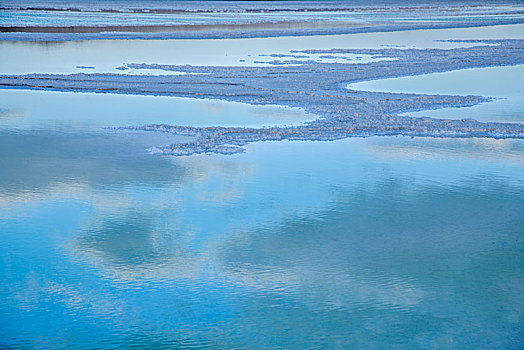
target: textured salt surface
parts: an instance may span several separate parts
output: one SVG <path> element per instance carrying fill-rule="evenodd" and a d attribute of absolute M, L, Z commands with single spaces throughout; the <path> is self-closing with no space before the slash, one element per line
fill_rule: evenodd
<path fill-rule="evenodd" d="M 199 98 L 222 99 L 253 104 L 276 104 L 302 108 L 320 116 L 319 120 L 295 127 L 250 128 L 212 127 L 192 127 L 161 125 L 132 126 L 128 129 L 169 132 L 195 137 L 192 142 L 155 148 L 151 151 L 179 155 L 211 152 L 229 154 L 243 151 L 242 146 L 255 141 L 298 140 L 334 140 L 354 136 L 391 135 L 445 137 L 469 137 L 524 138 L 524 124 L 496 123 L 484 123 L 473 120 L 449 120 L 400 116 L 402 112 L 452 107 L 470 106 L 491 100 L 487 97 L 380 93 L 346 90 L 347 83 L 382 78 L 415 75 L 469 68 L 520 64 L 524 62 L 524 40 L 477 40 L 478 46 L 448 50 L 436 49 L 399 49 L 395 48 L 369 49 L 301 50 L 292 54 L 366 54 L 375 56 L 396 57 L 397 61 L 373 62 L 364 64 L 322 63 L 311 63 L 293 67 L 278 66 L 261 68 L 253 67 L 200 67 L 145 64 L 129 64 L 130 68 L 141 69 L 175 70 L 190 73 L 207 73 L 203 75 L 190 74 L 175 76 L 126 76 L 110 74 L 96 74 L 0 76 L 0 85 L 4 87 L 114 93 L 193 97 Z"/>
<path fill-rule="evenodd" d="M 97 67 L 91 73 L 124 73 L 133 75 L 142 74 L 182 74 L 175 71 L 153 71 L 133 69 L 120 70 L 115 67 L 126 68 L 125 63 L 134 62 L 202 66 L 261 66 L 253 61 L 267 61 L 292 59 L 324 61 L 330 63 L 334 60 L 320 58 L 319 55 L 310 55 L 306 58 L 285 58 L 258 56 L 265 54 L 291 54 L 289 50 L 324 49 L 340 48 L 347 49 L 374 48 L 378 49 L 387 47 L 402 48 L 437 48 L 446 49 L 476 46 L 480 43 L 448 42 L 440 40 L 447 39 L 524 39 L 524 24 L 471 28 L 424 30 L 397 32 L 387 32 L 356 34 L 321 36 L 213 40 L 94 40 L 56 43 L 51 51 L 47 42 L 9 41 L 0 41 L 0 50 L 4 55 L 0 70 L 0 75 L 15 75 L 36 73 L 49 74 L 70 74 L 82 72 L 74 66 L 80 65 Z M 369 61 L 371 56 L 345 54 L 344 56 L 335 55 L 339 62 L 346 63 L 348 58 L 354 57 L 360 62 Z"/>
<path fill-rule="evenodd" d="M 104 39 L 203 39 L 272 37 L 288 35 L 295 36 L 377 32 L 422 29 L 471 27 L 504 24 L 524 23 L 524 7 L 511 2 L 500 2 L 485 4 L 473 1 L 447 1 L 436 4 L 405 0 L 374 1 L 371 5 L 368 1 L 331 1 L 313 2 L 291 1 L 224 2 L 206 1 L 147 1 L 143 2 L 123 1 L 98 1 L 90 2 L 73 0 L 37 2 L 30 1 L 0 1 L 0 40 L 62 41 Z"/>
<path fill-rule="evenodd" d="M 18 32 L 19 29 L 0 28 L 0 40 L 17 41 L 27 40 L 32 41 L 64 41 L 87 40 L 158 40 L 181 39 L 220 39 L 243 38 L 257 38 L 287 36 L 300 36 L 344 34 L 399 31 L 423 29 L 437 29 L 477 27 L 508 24 L 517 24 L 524 23 L 524 18 L 492 19 L 480 18 L 476 20 L 464 22 L 459 20 L 446 22 L 394 23 L 383 24 L 379 23 L 354 26 L 345 25 L 341 27 L 332 27 L 308 28 L 307 24 L 304 28 L 298 28 L 293 25 L 289 29 L 275 28 L 262 29 L 250 26 L 234 28 L 224 28 L 220 30 L 206 29 L 196 30 L 184 29 L 184 31 L 175 31 L 169 32 L 168 28 L 164 29 L 160 28 L 146 32 L 114 31 L 119 29 L 114 27 L 110 31 L 96 32 L 82 32 L 81 28 L 76 33 L 74 28 L 68 32 L 62 33 Z"/>
<path fill-rule="evenodd" d="M 94 11 L 116 13 L 120 12 L 127 13 L 178 13 L 182 12 L 197 13 L 234 13 L 257 12 L 263 13 L 281 11 L 301 12 L 308 11 L 342 11 L 366 9 L 383 11 L 386 9 L 408 11 L 416 8 L 434 10 L 440 7 L 448 8 L 452 7 L 463 10 L 470 8 L 475 9 L 482 7 L 485 12 L 495 12 L 503 5 L 514 5 L 514 3 L 506 1 L 491 1 L 488 7 L 485 2 L 472 0 L 440 0 L 437 5 L 433 1 L 405 0 L 376 0 L 372 2 L 368 0 L 336 1 L 181 1 L 159 0 L 96 0 L 92 1 L 72 0 L 48 0 L 44 2 L 37 0 L 18 0 L 14 1 L 2 0 L 0 4 L 0 8 L 25 10 L 29 9 L 34 10 L 77 11 Z"/>
<path fill-rule="evenodd" d="M 157 1 L 153 4 L 144 3 L 136 4 L 129 2 L 107 2 L 101 7 L 74 1 L 62 2 L 61 6 L 47 2 L 43 4 L 8 4 L 0 7 L 0 32 L 9 33 L 36 33 L 59 34 L 45 37 L 78 40 L 96 37 L 108 38 L 118 32 L 128 38 L 140 38 L 140 35 L 130 33 L 157 33 L 154 38 L 193 37 L 212 37 L 228 31 L 228 36 L 246 36 L 303 35 L 307 33 L 345 33 L 349 30 L 354 31 L 398 30 L 400 28 L 418 28 L 422 25 L 453 26 L 470 26 L 485 25 L 492 21 L 524 20 L 524 8 L 511 3 L 502 3 L 486 5 L 471 3 L 441 3 L 436 6 L 406 1 L 393 1 L 389 0 L 386 7 L 375 4 L 339 2 L 306 3 L 302 2 L 242 3 L 236 2 L 234 7 L 231 3 L 200 2 L 180 3 Z M 192 32 L 189 34 L 165 34 L 170 33 Z M 4 36 L 7 40 L 14 36 Z M 33 39 L 39 36 L 28 35 Z M 17 38 L 25 37 L 17 34 Z"/>

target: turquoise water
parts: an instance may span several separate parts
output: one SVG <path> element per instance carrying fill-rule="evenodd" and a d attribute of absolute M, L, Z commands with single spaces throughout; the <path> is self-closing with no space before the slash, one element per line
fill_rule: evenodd
<path fill-rule="evenodd" d="M 3 129 L 0 133 L 0 281 L 0 343 L 15 347 L 117 348 L 122 347 L 160 348 L 336 348 L 363 347 L 518 348 L 522 346 L 523 303 L 524 145 L 523 140 L 373 138 L 326 142 L 268 142 L 249 145 L 246 154 L 179 157 L 147 155 L 145 148 L 166 134 L 92 132 L 87 129 Z"/>
<path fill-rule="evenodd" d="M 333 142 L 263 142 L 246 145 L 246 154 L 176 157 L 147 154 L 148 147 L 188 140 L 183 137 L 160 133 L 110 131 L 102 127 L 164 123 L 187 125 L 291 125 L 313 118 L 298 109 L 179 98 L 50 92 L 0 89 L 0 348 L 148 348 L 265 348 L 280 349 L 329 348 L 522 348 L 524 344 L 524 140 L 379 137 L 350 139 Z M 433 39 L 522 36 L 522 25 L 461 30 L 390 33 L 327 37 L 252 39 L 218 49 L 223 41 L 187 41 L 187 52 L 170 56 L 182 41 L 150 42 L 0 43 L 2 73 L 69 71 L 77 64 L 96 65 L 96 71 L 110 70 L 130 60 L 151 59 L 150 63 L 217 62 L 228 65 L 247 55 L 246 46 L 258 53 L 277 53 L 296 48 L 377 47 L 384 45 L 451 45 Z M 469 79 L 452 78 L 453 85 L 422 77 L 410 86 L 419 89 L 422 82 L 429 92 L 472 94 L 517 98 L 515 76 L 522 76 L 521 67 L 458 71 Z M 210 49 L 208 56 L 194 54 L 202 47 Z M 149 45 L 158 51 L 146 52 Z"/>

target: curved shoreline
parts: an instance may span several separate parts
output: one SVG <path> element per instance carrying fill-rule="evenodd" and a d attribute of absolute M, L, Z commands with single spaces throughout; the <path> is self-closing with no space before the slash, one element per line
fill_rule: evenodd
<path fill-rule="evenodd" d="M 126 94 L 172 96 L 225 100 L 256 105 L 274 104 L 301 108 L 308 112 L 318 115 L 319 119 L 301 126 L 261 128 L 207 127 L 189 127 L 161 125 L 131 126 L 127 129 L 168 132 L 196 137 L 191 142 L 153 148 L 151 152 L 180 155 L 189 155 L 199 153 L 220 153 L 227 154 L 243 152 L 242 146 L 252 142 L 282 140 L 333 140 L 350 137 L 362 137 L 380 135 L 395 135 L 441 137 L 469 137 L 524 138 L 524 123 L 490 123 L 467 119 L 459 120 L 408 117 L 398 115 L 405 112 L 452 107 L 472 106 L 482 102 L 489 102 L 490 98 L 477 96 L 425 95 L 416 94 L 355 91 L 344 88 L 348 83 L 383 78 L 416 75 L 469 68 L 523 64 L 524 60 L 524 40 L 471 40 L 477 43 L 486 45 L 452 49 L 348 49 L 314 50 L 314 53 L 365 54 L 398 58 L 394 61 L 380 61 L 361 64 L 353 63 L 308 63 L 298 66 L 288 66 L 277 64 L 270 67 L 202 67 L 144 64 L 127 64 L 134 69 L 152 69 L 199 74 L 144 76 L 109 74 L 91 74 L 85 73 L 65 75 L 34 74 L 18 76 L 0 76 L 0 86 L 7 88 L 25 88 L 41 90 L 75 91 Z M 296 53 L 311 53 L 313 50 L 303 50 Z"/>

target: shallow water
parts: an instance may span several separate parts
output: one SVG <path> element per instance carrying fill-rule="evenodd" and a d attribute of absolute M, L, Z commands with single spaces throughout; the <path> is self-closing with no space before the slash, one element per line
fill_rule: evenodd
<path fill-rule="evenodd" d="M 146 148 L 186 140 L 166 133 L 100 131 L 106 123 L 144 122 L 160 117 L 172 106 L 188 112 L 183 115 L 213 117 L 205 107 L 216 102 L 146 97 L 9 90 L 2 90 L 2 102 L 27 108 L 19 120 L 2 120 L 0 127 L 0 309 L 0 340 L 3 345 L 17 347 L 115 348 L 120 347 L 167 348 L 239 348 L 428 347 L 520 347 L 524 302 L 523 264 L 524 190 L 524 144 L 523 140 L 374 138 L 324 142 L 263 142 L 248 145 L 246 154 L 179 157 L 149 155 Z M 258 115 L 265 108 L 217 102 L 231 119 Z"/>
<path fill-rule="evenodd" d="M 417 117 L 426 116 L 445 119 L 456 119 L 471 118 L 484 121 L 524 122 L 524 86 L 521 81 L 524 76 L 524 65 L 515 65 L 517 66 L 478 68 L 415 76 L 385 79 L 348 84 L 349 88 L 356 90 L 426 94 L 477 95 L 496 98 L 494 101 L 466 108 L 448 108 L 426 111 L 405 113 L 408 115 Z"/>
<path fill-rule="evenodd" d="M 317 116 L 297 108 L 278 106 L 251 106 L 239 103 L 215 100 L 149 96 L 90 93 L 80 93 L 0 89 L 0 128 L 18 130 L 55 130 L 66 131 L 87 129 L 98 130 L 105 127 L 138 126 L 149 124 L 162 124 L 192 126 L 244 126 L 257 127 L 277 125 L 298 125 L 318 118 Z"/>
<path fill-rule="evenodd" d="M 0 173 L 0 279 L 1 343 L 14 346 L 119 347 L 222 347 L 280 347 L 284 348 L 386 346 L 429 347 L 492 347 L 515 348 L 522 345 L 523 242 L 524 144 L 521 140 L 465 140 L 386 138 L 356 139 L 329 143 L 311 142 L 250 144 L 247 154 L 231 156 L 156 157 L 144 153 L 143 146 L 124 134 L 109 135 L 3 131 L 0 140 L 2 169 Z"/>
<path fill-rule="evenodd" d="M 226 348 L 523 348 L 524 315 L 524 140 L 452 139 L 390 137 L 355 138 L 333 142 L 262 142 L 246 145 L 246 154 L 176 157 L 147 154 L 148 147 L 185 141 L 189 138 L 156 132 L 118 132 L 102 127 L 164 123 L 183 125 L 291 125 L 312 118 L 298 109 L 179 98 L 71 93 L 0 89 L 0 348 Z M 77 65 L 96 66 L 92 71 L 111 71 L 126 62 L 182 64 L 232 64 L 245 57 L 247 65 L 265 57 L 258 54 L 285 53 L 293 49 L 381 47 L 399 45 L 421 47 L 465 45 L 432 41 L 453 38 L 522 38 L 522 25 L 485 28 L 300 38 L 243 39 L 236 41 L 93 41 L 60 43 L 0 42 L 0 73 L 75 72 Z M 476 70 L 461 71 L 460 85 L 416 76 L 412 87 L 443 88 L 445 93 L 517 96 L 515 76 L 522 76 L 521 67 L 489 69 L 490 87 L 463 78 L 480 76 Z"/>
<path fill-rule="evenodd" d="M 421 30 L 412 31 L 295 37 L 260 38 L 244 39 L 196 40 L 96 40 L 61 42 L 0 41 L 0 74 L 58 73 L 93 72 L 129 73 L 136 74 L 152 74 L 138 70 L 122 72 L 116 68 L 128 63 L 146 63 L 206 66 L 265 66 L 275 58 L 259 55 L 276 54 L 288 54 L 293 50 L 348 48 L 346 49 L 395 47 L 418 48 L 449 48 L 474 46 L 480 43 L 456 43 L 436 41 L 454 39 L 524 39 L 524 24 L 472 28 Z M 352 62 L 366 62 L 383 58 L 372 59 L 367 55 L 357 55 Z M 312 58 L 319 62 L 334 62 L 330 59 L 322 59 L 317 56 Z M 94 69 L 81 69 L 76 66 L 88 66 Z"/>

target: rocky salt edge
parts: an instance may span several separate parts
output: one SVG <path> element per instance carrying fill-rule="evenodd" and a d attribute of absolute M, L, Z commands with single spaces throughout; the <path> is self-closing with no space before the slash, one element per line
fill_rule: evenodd
<path fill-rule="evenodd" d="M 319 2 L 314 0 L 304 1 L 288 1 L 276 0 L 254 1 L 245 0 L 232 2 L 222 1 L 181 1 L 157 0 L 153 1 L 135 0 L 126 0 L 125 2 L 117 0 L 94 0 L 90 1 L 68 0 L 48 0 L 44 2 L 37 0 L 18 0 L 13 2 L 5 1 L 0 4 L 0 9 L 60 11 L 87 12 L 134 13 L 158 13 L 162 14 L 186 12 L 191 13 L 239 13 L 306 12 L 371 11 L 402 11 L 418 10 L 437 11 L 442 9 L 457 11 L 476 11 L 480 9 L 485 13 L 490 13 L 500 11 L 500 6 L 514 6 L 515 2 L 507 1 L 500 1 L 490 4 L 483 1 L 470 1 L 463 3 L 452 1 L 441 1 L 437 3 L 416 3 L 404 0 L 395 0 L 372 2 L 365 0 L 354 0 L 350 2 L 342 0 L 331 0 Z"/>
<path fill-rule="evenodd" d="M 287 66 L 276 63 L 270 67 L 196 67 L 134 63 L 126 66 L 136 69 L 155 69 L 161 71 L 176 71 L 191 74 L 147 76 L 108 74 L 89 74 L 0 76 L 0 86 L 7 88 L 24 88 L 48 90 L 168 96 L 227 100 L 257 105 L 281 105 L 301 108 L 320 117 L 316 120 L 299 126 L 255 128 L 239 127 L 193 127 L 152 124 L 143 126 L 132 126 L 114 129 L 165 132 L 193 137 L 189 142 L 153 147 L 149 152 L 178 155 L 189 155 L 203 153 L 233 154 L 243 152 L 244 146 L 252 142 L 290 140 L 313 141 L 329 141 L 352 137 L 387 136 L 456 137 L 524 138 L 524 123 L 480 122 L 472 119 L 456 120 L 411 117 L 398 114 L 447 107 L 463 107 L 491 101 L 489 97 L 473 96 L 430 95 L 358 91 L 347 89 L 347 84 L 367 80 L 416 75 L 470 68 L 524 64 L 524 40 L 476 40 L 479 46 L 451 49 L 401 49 L 397 48 L 309 50 L 295 51 L 294 55 L 320 54 L 325 55 L 366 55 L 395 58 L 397 60 L 362 63 L 321 63 L 308 61 L 298 66 Z"/>
<path fill-rule="evenodd" d="M 240 25 L 235 29 L 223 29 L 217 30 L 209 29 L 193 30 L 189 28 L 179 31 L 171 29 L 167 25 L 164 30 L 160 30 L 140 32 L 140 25 L 131 31 L 115 28 L 105 30 L 98 32 L 72 32 L 57 33 L 51 32 L 27 32 L 23 27 L 17 28 L 5 28 L 0 26 L 0 41 L 69 41 L 92 40 L 163 40 L 186 39 L 224 39 L 247 38 L 261 38 L 289 36 L 337 35 L 382 32 L 391 32 L 428 29 L 444 29 L 481 27 L 499 25 L 524 24 L 524 18 L 509 18 L 507 19 L 486 19 L 475 21 L 455 21 L 431 23 L 422 22 L 416 23 L 362 23 L 354 26 L 348 23 L 344 26 L 312 28 L 289 28 L 285 29 L 273 28 L 258 29 L 246 27 Z M 295 22 L 281 22 L 286 25 Z"/>
<path fill-rule="evenodd" d="M 246 1 L 225 2 L 221 1 L 169 1 L 165 0 L 145 1 L 128 0 L 124 1 L 102 0 L 92 1 L 64 0 L 39 1 L 35 0 L 19 0 L 11 2 L 0 3 L 0 15 L 5 14 L 5 19 L 0 25 L 0 40 L 13 41 L 27 40 L 32 41 L 114 40 L 137 39 L 147 40 L 244 38 L 323 35 L 399 31 L 422 29 L 464 28 L 473 27 L 524 23 L 524 7 L 512 1 L 500 1 L 491 4 L 479 1 L 441 1 L 437 4 L 431 3 L 417 3 L 407 0 L 388 0 L 372 2 L 366 0 L 338 1 Z M 130 14 L 126 21 L 117 20 L 116 14 Z M 45 21 L 50 12 L 54 22 Z M 196 21 L 187 21 L 189 15 L 195 17 Z M 45 12 L 44 20 L 38 18 L 41 12 Z M 92 21 L 94 15 L 98 20 Z"/>

